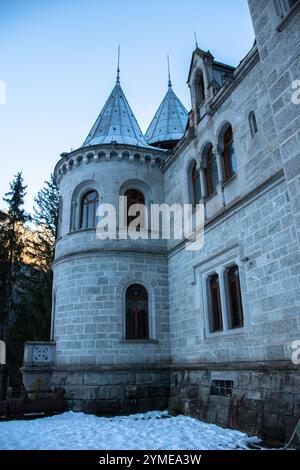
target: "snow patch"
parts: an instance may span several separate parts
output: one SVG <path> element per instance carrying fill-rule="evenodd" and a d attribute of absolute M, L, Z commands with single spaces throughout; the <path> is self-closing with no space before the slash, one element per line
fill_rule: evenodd
<path fill-rule="evenodd" d="M 53 417 L 41 418 L 29 421 L 19 420 L 0 423 L 0 449 L 23 450 L 149 450 L 214 450 L 247 449 L 248 435 L 235 430 L 225 429 L 213 424 L 209 424 L 187 416 L 181 416 L 171 417 L 168 412 L 151 411 L 147 413 L 124 416 L 118 416 L 111 418 L 99 417 L 82 413 L 68 412 Z"/>

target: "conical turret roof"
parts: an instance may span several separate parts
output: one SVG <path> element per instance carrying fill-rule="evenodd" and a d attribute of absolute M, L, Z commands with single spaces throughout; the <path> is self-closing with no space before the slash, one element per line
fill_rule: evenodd
<path fill-rule="evenodd" d="M 106 144 L 113 142 L 149 148 L 143 134 L 123 92 L 119 82 L 119 77 L 117 77 L 117 82 L 98 117 L 83 144 L 83 148 L 91 145 Z"/>
<path fill-rule="evenodd" d="M 179 141 L 183 136 L 186 128 L 188 117 L 188 113 L 184 106 L 174 92 L 172 88 L 171 81 L 169 80 L 168 90 L 153 119 L 150 124 L 148 129 L 145 135 L 147 143 L 152 145 L 159 144 L 161 142 Z"/>

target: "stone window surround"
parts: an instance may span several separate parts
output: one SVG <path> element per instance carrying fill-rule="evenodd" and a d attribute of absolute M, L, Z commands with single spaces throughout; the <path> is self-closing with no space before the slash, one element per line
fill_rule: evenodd
<path fill-rule="evenodd" d="M 228 294 L 226 282 L 226 269 L 235 265 L 237 265 L 239 269 L 239 275 L 241 287 L 241 292 L 243 292 L 243 280 L 241 274 L 244 268 L 241 258 L 238 252 L 238 248 L 234 248 L 230 253 L 227 252 L 225 256 L 220 257 L 219 261 L 211 262 L 199 270 L 195 267 L 198 280 L 197 284 L 199 284 L 202 295 L 202 311 L 204 314 L 204 339 L 216 338 L 220 336 L 235 335 L 243 333 L 245 326 L 245 317 L 244 320 L 244 324 L 242 327 L 234 328 L 230 328 L 229 324 L 230 320 L 230 310 Z M 213 332 L 211 330 L 211 321 L 209 311 L 209 295 L 208 278 L 214 274 L 219 274 L 219 279 L 221 302 L 223 327 L 223 331 Z"/>
<path fill-rule="evenodd" d="M 70 219 L 69 234 L 78 231 L 85 230 L 80 228 L 81 206 L 81 202 L 83 197 L 87 192 L 92 191 L 97 191 L 100 201 L 101 197 L 101 192 L 97 181 L 93 180 L 84 181 L 77 186 L 73 192 L 72 197 L 71 204 Z M 95 228 L 88 228 L 91 230 L 95 230 Z"/>
<path fill-rule="evenodd" d="M 234 135 L 234 129 L 229 121 L 224 123 L 218 133 L 217 144 L 213 144 L 212 142 L 206 141 L 202 147 L 200 151 L 200 159 L 198 160 L 194 157 L 189 160 L 186 169 L 187 178 L 188 186 L 188 199 L 190 203 L 191 199 L 191 187 L 190 174 L 193 162 L 198 161 L 200 174 L 200 185 L 201 189 L 202 199 L 204 203 L 208 201 L 216 196 L 218 192 L 218 188 L 214 193 L 207 197 L 207 192 L 205 176 L 206 163 L 205 159 L 205 155 L 209 146 L 212 145 L 213 152 L 216 156 L 218 171 L 218 179 L 219 181 L 218 186 L 221 189 L 233 182 L 238 176 L 238 173 L 233 175 L 229 179 L 225 181 L 224 179 L 223 158 L 222 154 L 223 150 L 223 143 L 222 143 L 225 130 L 230 124 Z"/>
<path fill-rule="evenodd" d="M 94 231 L 97 227 L 80 228 L 81 202 L 83 196 L 88 192 L 93 190 L 98 192 L 100 202 L 102 198 L 101 192 L 97 181 L 93 180 L 88 180 L 79 184 L 75 189 L 72 196 L 70 216 L 70 223 L 68 235 L 75 232 L 88 231 Z M 119 190 L 119 196 L 123 196 L 127 190 L 131 189 L 135 189 L 142 192 L 145 198 L 145 204 L 148 210 L 148 216 L 150 216 L 150 205 L 154 202 L 153 197 L 152 191 L 148 184 L 141 180 L 137 179 L 130 179 L 122 183 Z M 148 220 L 148 224 L 151 222 Z"/>
<path fill-rule="evenodd" d="M 300 10 L 300 0 L 297 2 L 291 7 L 287 4 L 288 0 L 274 0 L 275 9 L 278 16 L 281 20 L 277 26 L 276 29 L 278 32 L 282 32 L 289 23 Z"/>
<path fill-rule="evenodd" d="M 122 292 L 122 337 L 120 340 L 120 342 L 128 344 L 150 344 L 148 343 L 159 344 L 156 337 L 155 318 L 155 302 L 153 289 L 149 283 L 143 279 L 138 279 L 134 278 L 130 280 L 130 281 L 123 285 Z M 133 284 L 139 284 L 143 286 L 147 290 L 148 296 L 148 318 L 149 338 L 140 340 L 136 339 L 126 339 L 126 292 L 128 287 Z"/>

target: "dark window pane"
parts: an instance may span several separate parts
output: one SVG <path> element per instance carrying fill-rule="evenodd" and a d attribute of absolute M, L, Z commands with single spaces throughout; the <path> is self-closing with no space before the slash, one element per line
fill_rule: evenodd
<path fill-rule="evenodd" d="M 240 285 L 239 274 L 239 270 L 237 266 L 233 266 L 227 270 L 228 293 L 229 297 L 230 311 L 231 328 L 243 327 L 243 314 L 241 294 Z"/>
<path fill-rule="evenodd" d="M 224 330 L 223 329 L 222 317 L 221 304 L 220 291 L 219 282 L 219 278 L 217 273 L 209 278 L 210 302 L 210 306 L 211 328 L 213 332 Z"/>
<path fill-rule="evenodd" d="M 146 289 L 140 285 L 136 284 L 128 287 L 126 294 L 126 339 L 149 339 L 148 314 L 148 295 Z"/>
<path fill-rule="evenodd" d="M 215 156 L 212 151 L 212 147 L 210 146 L 207 151 L 206 154 L 206 171 L 205 171 L 207 190 L 207 195 L 209 196 L 213 194 L 217 191 L 217 186 L 219 181 L 218 174 L 217 162 Z"/>
<path fill-rule="evenodd" d="M 96 225 L 96 214 L 99 204 L 99 197 L 97 191 L 90 191 L 84 195 L 82 200 L 81 207 L 81 222 L 80 227 L 84 229 L 89 228 L 94 228 Z"/>
<path fill-rule="evenodd" d="M 211 184 L 211 188 L 212 194 L 216 192 L 217 190 L 217 186 L 219 181 L 218 178 L 218 172 L 217 163 L 216 159 L 214 159 L 211 164 L 210 171 Z"/>
<path fill-rule="evenodd" d="M 223 157 L 224 171 L 224 175 L 225 181 L 229 180 L 232 177 L 237 174 L 237 161 L 233 138 L 232 127 L 230 125 L 225 132 L 223 145 L 224 145 Z"/>
<path fill-rule="evenodd" d="M 140 191 L 132 189 L 125 191 L 124 197 L 125 195 L 127 198 L 127 210 L 128 212 L 131 206 L 136 204 L 145 205 L 145 200 L 144 196 Z M 127 226 L 129 226 L 130 222 L 136 219 L 140 214 L 138 212 L 137 215 L 131 216 L 129 216 L 127 212 Z M 137 231 L 139 231 L 141 227 L 137 226 Z M 145 226 L 145 222 L 142 221 L 143 227 Z"/>
<path fill-rule="evenodd" d="M 194 204 L 198 204 L 201 199 L 201 193 L 200 178 L 200 174 L 198 169 L 196 163 L 194 163 L 192 173 L 192 185 L 193 195 L 193 199 L 192 203 Z"/>
<path fill-rule="evenodd" d="M 205 86 L 204 81 L 203 74 L 201 71 L 197 76 L 195 82 L 195 90 L 196 106 L 197 108 L 202 104 L 205 99 Z"/>

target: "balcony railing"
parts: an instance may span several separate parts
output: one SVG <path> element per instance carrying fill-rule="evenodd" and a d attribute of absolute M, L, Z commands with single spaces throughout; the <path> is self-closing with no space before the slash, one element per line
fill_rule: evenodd
<path fill-rule="evenodd" d="M 44 366 L 50 366 L 54 364 L 55 360 L 55 342 L 26 342 L 24 348 L 24 354 L 23 367 L 31 367 L 35 366 L 39 367 Z"/>

